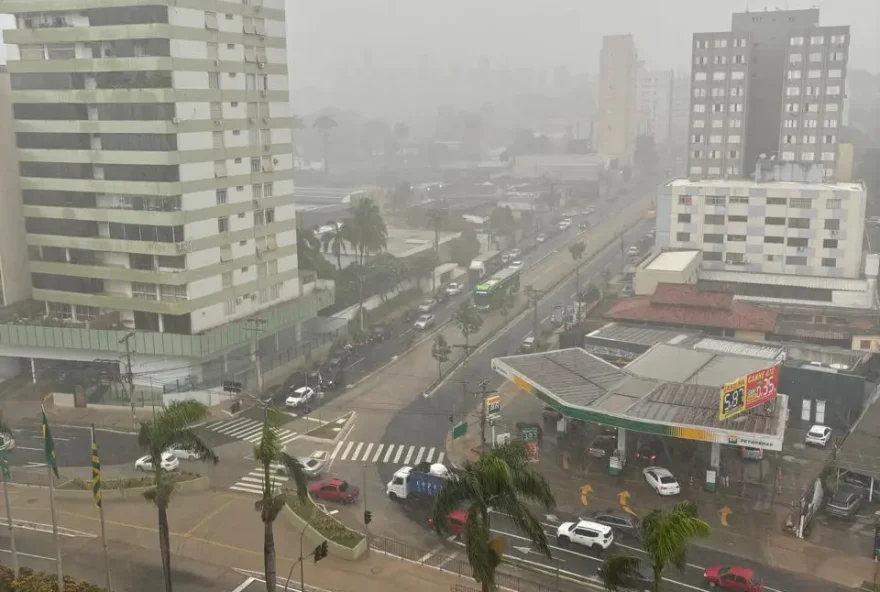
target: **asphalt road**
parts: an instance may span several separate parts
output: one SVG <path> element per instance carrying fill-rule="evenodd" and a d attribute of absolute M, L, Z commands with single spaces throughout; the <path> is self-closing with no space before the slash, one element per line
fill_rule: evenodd
<path fill-rule="evenodd" d="M 491 522 L 493 533 L 504 537 L 506 555 L 514 565 L 524 564 L 553 575 L 558 565 L 561 577 L 576 580 L 586 578 L 590 581 L 595 581 L 597 569 L 608 555 L 614 553 L 628 553 L 645 560 L 646 556 L 638 541 L 617 537 L 610 550 L 597 555 L 576 545 L 565 547 L 556 544 L 556 530 L 561 521 L 572 520 L 575 516 L 540 514 L 545 533 L 551 546 L 552 560 L 535 550 L 530 539 L 524 536 L 507 516 L 493 512 Z M 702 576 L 705 568 L 711 565 L 739 565 L 753 569 L 764 578 L 766 592 L 843 592 L 850 589 L 814 579 L 803 578 L 798 575 L 757 564 L 700 546 L 693 546 L 688 555 L 688 565 L 684 573 L 673 569 L 666 571 L 662 591 L 708 590 Z"/>
<path fill-rule="evenodd" d="M 91 438 L 89 428 L 50 426 L 56 452 L 56 457 L 59 467 L 91 466 Z M 13 466 L 46 466 L 41 427 L 39 423 L 30 424 L 12 429 L 16 444 L 15 448 L 7 456 Z M 134 462 L 142 454 L 137 444 L 136 436 L 119 432 L 98 429 L 96 434 L 101 460 L 104 465 L 111 465 Z"/>

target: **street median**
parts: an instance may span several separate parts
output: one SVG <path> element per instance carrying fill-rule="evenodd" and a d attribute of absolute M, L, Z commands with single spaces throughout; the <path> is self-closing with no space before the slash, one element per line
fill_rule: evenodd
<path fill-rule="evenodd" d="M 367 550 L 367 537 L 362 533 L 348 528 L 339 521 L 325 512 L 310 498 L 304 502 L 299 499 L 294 492 L 289 492 L 286 507 L 283 513 L 289 522 L 301 533 L 305 530 L 305 533 L 312 543 L 318 544 L 323 541 L 327 541 L 330 555 L 350 561 L 354 561 L 360 558 Z"/>
<path fill-rule="evenodd" d="M 121 499 L 142 498 L 145 492 L 154 486 L 154 480 L 152 475 L 144 475 L 103 481 L 101 491 L 104 499 Z M 74 478 L 60 483 L 55 489 L 55 495 L 57 499 L 75 501 L 93 499 L 91 481 Z M 192 473 L 181 473 L 174 481 L 176 494 L 207 491 L 210 487 L 210 478 Z M 10 488 L 38 488 L 46 489 L 46 486 L 36 485 L 25 485 L 14 483 L 7 483 Z"/>

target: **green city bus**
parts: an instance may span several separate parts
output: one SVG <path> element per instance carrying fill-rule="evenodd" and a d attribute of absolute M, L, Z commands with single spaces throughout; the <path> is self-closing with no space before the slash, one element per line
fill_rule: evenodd
<path fill-rule="evenodd" d="M 500 304 L 503 300 L 503 296 L 511 293 L 515 294 L 519 292 L 520 286 L 520 270 L 511 268 L 506 268 L 497 272 L 476 287 L 474 291 L 473 298 L 475 308 L 480 311 L 486 311 Z"/>

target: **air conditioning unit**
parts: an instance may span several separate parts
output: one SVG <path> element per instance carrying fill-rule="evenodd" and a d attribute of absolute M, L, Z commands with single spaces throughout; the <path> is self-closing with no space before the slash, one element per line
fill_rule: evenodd
<path fill-rule="evenodd" d="M 256 258 L 258 259 L 262 259 L 264 252 L 262 249 L 257 248 L 256 251 Z"/>
<path fill-rule="evenodd" d="M 237 304 L 241 304 L 243 300 L 241 296 L 239 296 L 235 298 L 235 303 Z"/>
<path fill-rule="evenodd" d="M 797 247 L 797 252 L 803 252 L 805 251 L 805 247 Z"/>
<path fill-rule="evenodd" d="M 256 118 L 254 117 L 248 117 L 248 122 L 252 124 L 256 123 Z"/>
<path fill-rule="evenodd" d="M 263 147 L 264 151 L 269 151 L 271 149 L 271 145 L 269 144 L 263 144 L 265 145 Z"/>
<path fill-rule="evenodd" d="M 215 66 L 219 66 L 219 60 L 214 60 L 214 62 L 213 62 Z"/>
<path fill-rule="evenodd" d="M 251 301 L 256 301 L 257 299 L 257 295 L 256 293 L 252 293 L 248 295 Z"/>
<path fill-rule="evenodd" d="M 171 121 L 172 121 L 172 123 L 176 125 L 180 123 L 180 121 L 178 117 L 173 117 Z"/>
<path fill-rule="evenodd" d="M 218 126 L 222 124 L 222 120 L 218 119 L 214 119 L 216 120 L 213 120 L 213 123 Z"/>
<path fill-rule="evenodd" d="M 833 230 L 830 232 L 831 236 L 838 236 L 839 232 L 838 230 Z"/>
<path fill-rule="evenodd" d="M 265 63 L 263 62 L 259 62 L 258 64 L 258 68 L 263 69 L 265 67 Z"/>

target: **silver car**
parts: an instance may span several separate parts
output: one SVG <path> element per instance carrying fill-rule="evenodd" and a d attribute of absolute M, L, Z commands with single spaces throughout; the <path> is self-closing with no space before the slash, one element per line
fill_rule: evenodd
<path fill-rule="evenodd" d="M 329 459 L 329 453 L 326 451 L 316 451 L 307 457 L 298 457 L 297 459 L 302 467 L 307 478 L 312 479 L 319 477 L 325 468 Z M 277 470 L 278 474 L 287 475 L 287 469 L 282 467 Z"/>

